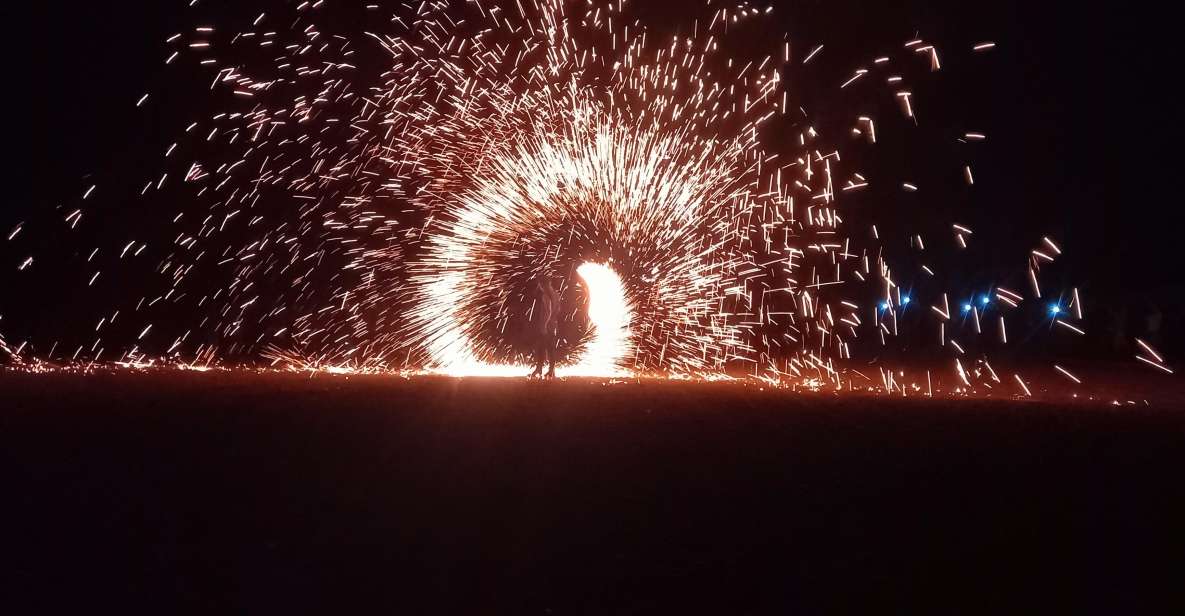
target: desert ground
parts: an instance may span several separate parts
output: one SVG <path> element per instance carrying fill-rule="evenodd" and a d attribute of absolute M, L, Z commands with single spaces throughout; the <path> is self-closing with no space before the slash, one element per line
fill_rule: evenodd
<path fill-rule="evenodd" d="M 114 609 L 121 613 L 714 614 L 910 613 L 925 609 L 948 613 L 1147 613 L 1182 588 L 1185 412 L 1174 403 L 1122 405 L 797 393 L 750 384 L 576 379 L 556 381 L 168 371 L 144 374 L 0 374 L 0 468 L 5 565 L 0 587 L 12 614 Z"/>

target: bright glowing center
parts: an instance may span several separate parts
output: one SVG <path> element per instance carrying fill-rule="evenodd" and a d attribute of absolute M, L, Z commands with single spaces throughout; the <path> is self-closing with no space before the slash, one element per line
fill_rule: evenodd
<path fill-rule="evenodd" d="M 595 263 L 584 263 L 577 270 L 588 291 L 588 315 L 593 331 L 593 337 L 573 365 L 558 369 L 559 376 L 587 376 L 596 377 L 627 376 L 629 371 L 621 367 L 634 349 L 629 338 L 629 325 L 633 315 L 620 277 L 607 265 Z M 461 351 L 442 362 L 438 372 L 455 376 L 523 376 L 529 367 L 521 366 L 492 364 L 474 360 L 466 338 L 462 336 L 450 347 Z"/>
<path fill-rule="evenodd" d="M 633 350 L 629 338 L 629 325 L 632 318 L 632 310 L 627 300 L 621 279 L 608 265 L 584 262 L 577 270 L 587 287 L 589 300 L 588 313 L 590 322 L 594 329 L 594 336 L 577 363 L 565 372 L 585 376 L 611 376 L 625 373 L 620 366 Z"/>

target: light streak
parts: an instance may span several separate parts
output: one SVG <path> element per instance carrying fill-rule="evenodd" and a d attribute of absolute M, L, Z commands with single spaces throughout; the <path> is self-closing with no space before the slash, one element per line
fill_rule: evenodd
<path fill-rule="evenodd" d="M 1027 397 L 1032 397 L 1032 394 L 1028 387 L 1023 380 L 1018 374 L 1014 374 L 1015 379 L 1022 389 Z"/>
<path fill-rule="evenodd" d="M 1055 369 L 1077 384 L 1081 384 L 1082 382 L 1079 378 L 1060 366 L 1055 364 L 1054 367 Z"/>

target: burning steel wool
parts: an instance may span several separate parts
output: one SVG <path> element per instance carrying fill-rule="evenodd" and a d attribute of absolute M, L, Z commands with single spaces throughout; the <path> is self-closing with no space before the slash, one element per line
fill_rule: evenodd
<path fill-rule="evenodd" d="M 948 354 L 956 390 L 1011 389 L 1018 396 L 1032 393 L 1021 374 L 998 373 L 973 341 L 1008 342 L 1008 322 L 1021 303 L 1047 303 L 1054 333 L 1084 335 L 1082 301 L 1074 288 L 1052 303 L 1041 285 L 1040 268 L 1060 258 L 1061 248 L 1048 237 L 1027 256 L 1026 289 L 991 285 L 974 293 L 904 288 L 881 249 L 876 221 L 860 219 L 857 233 L 843 203 L 880 180 L 910 195 L 926 187 L 861 172 L 789 96 L 784 69 L 815 62 L 824 45 L 801 46 L 756 26 L 773 7 L 714 3 L 681 34 L 661 37 L 632 16 L 627 1 L 441 0 L 407 4 L 301 3 L 258 14 L 240 26 L 202 26 L 169 38 L 166 61 L 207 75 L 215 112 L 191 124 L 165 153 L 165 169 L 144 179 L 137 192 L 157 205 L 170 231 L 158 238 L 126 238 L 90 253 L 85 287 L 103 283 L 113 269 L 150 267 L 152 275 L 102 314 L 91 340 L 38 345 L 42 353 L 0 342 L 6 354 L 46 363 L 209 366 L 264 362 L 276 367 L 355 372 L 429 371 L 460 375 L 523 375 L 527 354 L 518 322 L 534 308 L 527 287 L 540 275 L 561 281 L 566 375 L 658 375 L 706 378 L 743 374 L 773 382 L 932 393 L 932 379 L 883 368 L 871 375 L 842 368 L 856 345 L 889 346 L 906 311 L 923 312 L 938 347 Z M 884 123 L 917 124 L 920 110 L 908 83 L 943 69 L 939 49 L 917 38 L 825 87 L 895 101 L 895 117 L 852 116 L 844 148 L 875 148 Z M 93 186 L 63 218 L 70 230 L 83 223 Z M 965 224 L 950 224 L 951 243 L 965 249 L 975 233 Z M 1141 341 L 1142 362 L 1170 372 L 1159 353 Z M 945 161 L 971 188 L 976 180 L 967 161 Z M 763 54 L 730 53 L 738 41 L 766 42 Z M 988 136 L 963 130 L 958 143 L 973 149 Z M 958 51 L 970 55 L 991 52 L 987 41 Z M 925 251 L 925 239 L 916 234 L 909 247 Z M 936 277 L 931 265 L 921 263 L 918 275 Z M 1065 379 L 1080 380 L 1069 369 L 1053 366 Z M 22 222 L 7 239 L 30 232 Z M 32 255 L 19 268 L 37 268 Z"/>

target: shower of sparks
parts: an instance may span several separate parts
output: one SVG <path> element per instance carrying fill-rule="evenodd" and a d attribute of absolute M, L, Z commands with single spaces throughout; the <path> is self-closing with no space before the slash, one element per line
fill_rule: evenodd
<path fill-rule="evenodd" d="M 103 314 L 88 341 L 52 347 L 43 360 L 145 366 L 170 364 L 198 370 L 262 358 L 273 366 L 344 372 L 431 371 L 462 375 L 522 375 L 528 360 L 521 324 L 533 308 L 530 283 L 541 275 L 557 280 L 562 299 L 561 337 L 569 360 L 561 375 L 715 377 L 743 372 L 762 380 L 852 389 L 854 378 L 892 394 L 922 387 L 885 368 L 879 382 L 836 364 L 851 359 L 855 342 L 887 347 L 906 311 L 918 310 L 932 320 L 939 342 L 952 356 L 959 391 L 1001 384 L 989 362 L 969 346 L 981 336 L 1007 344 L 1006 316 L 1043 296 L 1039 272 L 1062 255 L 1055 241 L 1044 237 L 1021 269 L 1031 297 L 999 286 L 967 296 L 945 288 L 905 289 L 879 247 L 849 235 L 842 196 L 864 192 L 878 175 L 853 168 L 788 97 L 784 69 L 816 60 L 824 44 L 794 45 L 785 36 L 770 37 L 767 56 L 730 56 L 730 41 L 764 41 L 766 6 L 707 2 L 709 19 L 692 22 L 684 33 L 661 39 L 631 15 L 626 0 L 432 0 L 355 6 L 371 27 L 351 29 L 326 2 L 307 2 L 252 16 L 246 29 L 204 25 L 168 38 L 164 64 L 198 67 L 222 109 L 190 124 L 163 152 L 166 166 L 138 181 L 136 193 L 161 205 L 171 232 L 155 239 L 119 236 L 86 258 L 85 287 L 112 285 L 108 270 L 154 257 L 154 287 L 125 296 Z M 882 97 L 898 108 L 897 118 L 852 117 L 849 147 L 876 148 L 878 124 L 920 122 L 922 101 L 906 88 L 915 76 L 943 70 L 938 49 L 920 38 L 823 86 L 861 97 Z M 1081 303 L 1077 290 L 1047 321 L 1060 331 L 1085 335 Z M 76 230 L 105 188 L 91 184 L 62 219 Z M 916 199 L 930 190 L 906 179 L 879 177 L 880 183 Z M 1170 373 L 1161 356 L 1142 342 L 1138 360 Z M 950 165 L 969 191 L 976 185 L 968 159 Z M 954 223 L 954 245 L 965 250 L 974 232 Z M 987 136 L 958 129 L 959 142 L 975 149 Z M 0 351 L 18 360 L 29 350 L 0 340 Z M 41 260 L 25 255 L 17 269 L 37 272 Z M 23 222 L 7 233 L 9 243 L 30 235 Z M 934 262 L 916 266 L 930 280 L 940 275 Z M 134 105 L 150 108 L 160 97 L 144 93 Z M 991 312 L 999 336 L 979 324 Z M 917 234 L 908 243 L 921 254 L 927 244 Z M 987 41 L 970 47 L 972 54 L 992 49 Z M 923 390 L 932 395 L 935 387 L 928 370 Z M 1033 395 L 1023 379 L 1014 375 L 1025 396 Z"/>

